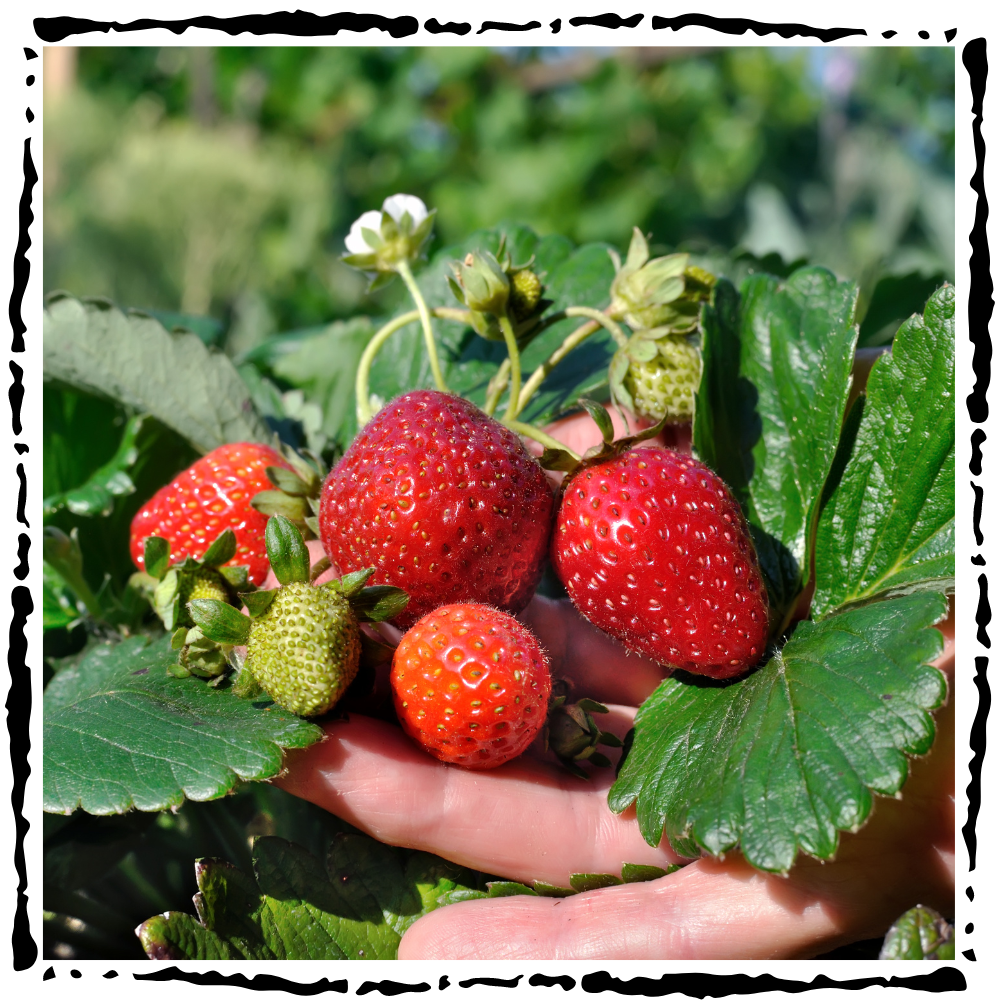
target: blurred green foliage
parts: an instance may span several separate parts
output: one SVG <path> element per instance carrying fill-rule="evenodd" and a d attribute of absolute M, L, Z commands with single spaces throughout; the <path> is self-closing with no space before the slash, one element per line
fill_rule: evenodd
<path fill-rule="evenodd" d="M 949 48 L 732 48 L 685 53 L 676 49 L 589 49 L 175 47 L 79 49 L 75 86 L 47 105 L 45 123 L 45 286 L 106 295 L 125 305 L 212 315 L 225 324 L 230 352 L 244 352 L 274 333 L 386 308 L 398 289 L 367 300 L 362 279 L 337 261 L 350 221 L 397 191 L 413 192 L 438 209 L 437 246 L 460 241 L 472 230 L 509 219 L 580 241 L 603 240 L 624 248 L 634 224 L 652 232 L 659 251 L 677 246 L 716 256 L 742 246 L 759 257 L 775 251 L 787 262 L 802 256 L 861 282 L 863 310 L 881 275 L 952 279 L 954 267 L 954 50 Z"/>

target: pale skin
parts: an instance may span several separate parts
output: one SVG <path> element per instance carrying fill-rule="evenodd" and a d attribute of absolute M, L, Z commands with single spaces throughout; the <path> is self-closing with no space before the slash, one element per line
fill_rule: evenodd
<path fill-rule="evenodd" d="M 938 733 L 931 753 L 913 762 L 901 799 L 877 799 L 869 822 L 856 834 L 842 834 L 836 860 L 824 863 L 801 856 L 787 877 L 756 872 L 736 852 L 723 859 L 703 858 L 660 880 L 604 888 L 561 899 L 521 896 L 453 903 L 421 918 L 402 936 L 400 959 L 664 959 L 807 958 L 852 941 L 881 936 L 896 917 L 918 902 L 950 914 L 954 909 L 954 714 L 951 696 L 935 716 Z M 436 762 L 390 723 L 352 712 L 347 721 L 327 724 L 328 740 L 290 756 L 279 786 L 319 805 L 383 842 L 431 852 L 461 864 L 511 880 L 568 885 L 571 872 L 620 872 L 623 862 L 664 866 L 680 862 L 665 842 L 653 848 L 640 835 L 633 808 L 615 816 L 606 805 L 611 771 L 594 768 L 588 783 L 567 773 L 535 743 L 524 756 L 497 769 L 478 772 Z M 666 674 L 662 667 L 633 654 L 585 622 L 568 602 L 536 597 L 519 617 L 536 632 L 548 652 L 553 676 L 572 679 L 575 697 L 589 696 L 609 704 L 611 714 L 600 718 L 602 727 L 624 737 L 637 707 Z M 596 441 L 590 418 L 573 418 L 549 430 L 579 453 Z M 939 626 L 945 638 L 944 654 L 935 662 L 952 684 L 954 669 L 953 614 Z M 684 432 L 664 443 L 687 448 Z"/>

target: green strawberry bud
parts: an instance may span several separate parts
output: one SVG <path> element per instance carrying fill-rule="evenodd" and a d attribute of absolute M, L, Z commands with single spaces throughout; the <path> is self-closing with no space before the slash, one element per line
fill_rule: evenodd
<path fill-rule="evenodd" d="M 346 598 L 329 587 L 316 588 L 307 582 L 292 582 L 280 588 L 264 613 L 252 620 L 247 646 L 247 668 L 274 701 L 295 714 L 306 716 L 319 715 L 329 710 L 341 697 L 357 673 L 361 648 L 359 627 Z"/>
<path fill-rule="evenodd" d="M 565 694 L 552 698 L 543 739 L 546 750 L 551 750 L 564 766 L 578 777 L 587 778 L 587 774 L 580 765 L 585 760 L 597 766 L 608 767 L 612 762 L 596 749 L 599 744 L 620 748 L 623 744 L 614 734 L 600 730 L 593 717 L 593 713 L 608 714 L 607 707 L 591 699 L 584 698 L 573 704 L 566 704 Z"/>
<path fill-rule="evenodd" d="M 611 287 L 611 308 L 608 314 L 615 319 L 623 320 L 634 329 L 653 328 L 664 324 L 673 315 L 668 306 L 685 292 L 684 273 L 688 263 L 688 254 L 680 253 L 650 260 L 648 244 L 642 232 L 635 227 L 625 265 L 617 267 L 617 273 Z"/>
<path fill-rule="evenodd" d="M 452 266 L 458 291 L 453 283 L 453 291 L 459 292 L 461 301 L 475 312 L 487 313 L 499 316 L 505 312 L 510 294 L 510 280 L 498 261 L 491 253 L 484 251 L 476 251 L 467 255 L 462 263 L 453 262 Z"/>
<path fill-rule="evenodd" d="M 647 341 L 643 344 L 650 356 L 645 361 L 632 357 L 623 380 L 624 387 L 631 398 L 633 411 L 638 415 L 658 422 L 665 417 L 677 422 L 691 420 L 694 408 L 694 397 L 699 387 L 702 370 L 701 352 L 691 337 L 668 335 L 654 341 Z"/>

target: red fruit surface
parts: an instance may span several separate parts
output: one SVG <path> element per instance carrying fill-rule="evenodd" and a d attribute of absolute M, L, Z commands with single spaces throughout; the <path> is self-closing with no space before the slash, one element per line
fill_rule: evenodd
<path fill-rule="evenodd" d="M 738 505 L 721 479 L 702 463 L 685 454 L 661 448 L 637 448 L 610 460 L 580 469 L 566 485 L 553 536 L 552 555 L 554 567 L 576 607 L 590 622 L 622 641 L 629 648 L 665 664 L 717 678 L 737 677 L 758 662 L 765 650 L 768 631 L 768 601 L 748 527 Z"/>
<path fill-rule="evenodd" d="M 437 759 L 475 769 L 493 768 L 523 753 L 546 721 L 551 682 L 547 659 L 535 635 L 509 614 L 480 604 L 452 604 L 438 608 L 418 621 L 403 637 L 395 653 L 390 674 L 396 712 L 406 733 Z"/>
<path fill-rule="evenodd" d="M 267 518 L 249 504 L 258 492 L 274 488 L 264 472 L 268 466 L 291 467 L 273 448 L 255 443 L 235 443 L 221 446 L 203 457 L 156 493 L 136 514 L 131 525 L 130 548 L 133 561 L 140 570 L 144 568 L 144 539 L 156 535 L 169 542 L 171 564 L 181 562 L 185 557 L 200 558 L 223 530 L 231 527 L 237 539 L 237 554 L 229 563 L 248 566 L 250 582 L 258 586 L 265 578 L 269 567 L 264 541 Z"/>
<path fill-rule="evenodd" d="M 483 602 L 513 613 L 525 607 L 535 590 L 548 547 L 554 499 L 545 474 L 514 433 L 463 398 L 426 389 L 407 393 L 386 406 L 365 426 L 323 485 L 319 515 L 319 532 L 326 554 L 342 574 L 373 566 L 377 570 L 369 583 L 396 585 L 409 593 L 409 606 L 394 622 L 404 628 L 437 606 L 460 601 Z"/>

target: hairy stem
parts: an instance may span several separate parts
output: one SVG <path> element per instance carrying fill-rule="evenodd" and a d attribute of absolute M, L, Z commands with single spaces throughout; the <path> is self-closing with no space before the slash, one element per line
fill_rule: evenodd
<path fill-rule="evenodd" d="M 440 391 L 447 393 L 448 389 L 442 374 L 433 335 L 428 307 L 416 283 L 407 261 L 402 259 L 396 265 L 396 269 L 406 285 L 416 305 L 423 328 L 425 344 L 435 384 Z"/>
<path fill-rule="evenodd" d="M 558 363 L 577 346 L 600 328 L 598 323 L 591 321 L 584 324 L 568 336 L 558 348 L 551 354 L 549 358 L 536 368 L 521 390 L 517 413 L 521 412 L 525 407 L 549 373 L 553 370 Z"/>
<path fill-rule="evenodd" d="M 583 306 L 573 306 L 565 309 L 566 315 L 588 318 L 604 327 L 610 334 L 619 348 L 625 347 L 628 341 L 628 337 L 617 323 L 603 312 L 599 310 Z"/>
<path fill-rule="evenodd" d="M 513 420 L 505 419 L 504 424 L 517 433 L 521 435 L 532 439 L 551 449 L 565 451 L 573 458 L 579 462 L 580 456 L 565 445 L 550 435 L 532 425 Z"/>
<path fill-rule="evenodd" d="M 505 419 L 512 420 L 516 417 L 519 409 L 518 405 L 521 387 L 521 375 L 520 356 L 515 334 L 509 317 L 506 312 L 498 317 L 499 322 L 507 347 L 510 364 L 510 384 L 509 401 Z"/>
<path fill-rule="evenodd" d="M 492 416 L 509 381 L 510 367 L 510 357 L 504 359 L 488 385 L 487 396 L 483 408 L 485 413 Z"/>
<path fill-rule="evenodd" d="M 387 339 L 398 330 L 420 318 L 419 310 L 413 310 L 391 320 L 377 331 L 365 349 L 360 359 L 355 382 L 357 417 L 359 426 L 363 426 L 374 415 L 371 411 L 368 386 L 370 370 L 375 357 Z M 470 315 L 468 310 L 445 307 L 439 307 L 430 311 L 435 318 L 469 323 Z"/>

